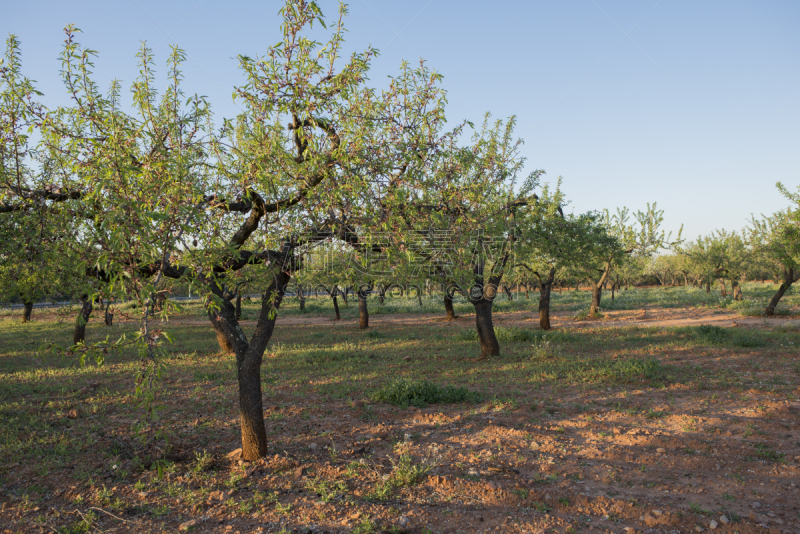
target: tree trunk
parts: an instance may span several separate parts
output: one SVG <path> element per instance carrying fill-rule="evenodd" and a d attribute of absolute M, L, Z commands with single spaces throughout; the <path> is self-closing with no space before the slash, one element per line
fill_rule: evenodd
<path fill-rule="evenodd" d="M 457 317 L 455 316 L 453 302 L 451 296 L 445 290 L 444 301 L 444 305 L 446 312 L 446 316 L 449 322 L 453 320 Z"/>
<path fill-rule="evenodd" d="M 548 330 L 551 328 L 550 319 L 550 298 L 555 272 L 555 268 L 552 267 L 546 280 L 541 280 L 539 292 L 540 290 L 539 308 L 538 306 L 540 327 L 543 330 Z"/>
<path fill-rule="evenodd" d="M 284 295 L 284 289 L 291 278 L 289 274 L 279 271 L 262 295 L 262 306 L 252 338 L 249 342 L 235 317 L 235 307 L 229 300 L 223 300 L 220 309 L 208 309 L 208 315 L 219 337 L 222 336 L 233 349 L 236 356 L 242 443 L 242 459 L 246 461 L 255 461 L 267 454 L 267 439 L 263 412 L 261 382 L 261 366 L 265 349 L 273 333 L 279 307 Z M 221 291 L 215 283 L 209 283 L 210 290 L 221 296 Z"/>
<path fill-rule="evenodd" d="M 237 321 L 241 320 L 242 312 L 241 304 L 242 300 L 242 296 L 238 292 L 235 301 L 235 316 L 237 320 Z"/>
<path fill-rule="evenodd" d="M 525 283 L 524 285 L 525 291 L 525 296 L 526 300 L 529 300 L 529 284 Z"/>
<path fill-rule="evenodd" d="M 369 316 L 367 298 L 373 288 L 372 284 L 365 289 L 363 287 L 359 287 L 358 292 L 359 323 L 359 329 L 369 329 Z"/>
<path fill-rule="evenodd" d="M 774 316 L 776 308 L 779 302 L 788 289 L 792 286 L 795 281 L 793 269 L 784 270 L 783 276 L 784 280 L 777 291 L 773 296 L 766 308 L 764 312 L 766 316 Z"/>
<path fill-rule="evenodd" d="M 504 291 L 509 301 L 511 301 L 513 300 L 513 296 L 508 286 L 506 285 L 504 285 Z"/>
<path fill-rule="evenodd" d="M 30 321 L 33 307 L 33 302 L 31 301 L 25 301 L 24 304 L 23 318 L 22 322 L 26 323 Z"/>
<path fill-rule="evenodd" d="M 720 289 L 722 298 L 726 298 L 727 296 L 727 292 L 726 285 L 724 279 L 725 278 L 720 278 L 721 289 Z"/>
<path fill-rule="evenodd" d="M 305 296 L 301 285 L 297 284 L 297 295 L 299 299 L 299 309 L 304 312 L 305 306 Z"/>
<path fill-rule="evenodd" d="M 599 314 L 602 294 L 602 284 L 597 284 L 592 286 L 592 298 L 590 308 L 590 316 L 595 317 Z"/>
<path fill-rule="evenodd" d="M 90 315 L 93 310 L 93 302 L 85 293 L 81 298 L 81 310 L 76 320 L 74 331 L 73 342 L 74 346 L 80 343 L 85 343 L 85 334 L 86 328 Z"/>
<path fill-rule="evenodd" d="M 741 301 L 742 299 L 742 293 L 740 285 L 738 281 L 732 279 L 731 282 L 733 297 L 735 301 Z"/>
<path fill-rule="evenodd" d="M 492 301 L 483 298 L 473 302 L 476 313 L 476 324 L 481 350 L 480 360 L 492 356 L 498 356 L 500 353 L 500 347 L 493 328 L 492 313 Z"/>
<path fill-rule="evenodd" d="M 708 280 L 706 282 L 706 293 L 709 294 L 711 290 L 711 282 L 712 281 Z"/>
<path fill-rule="evenodd" d="M 380 284 L 378 289 L 379 295 L 379 303 L 381 306 L 384 305 L 385 301 L 385 297 L 386 287 L 382 284 Z"/>
<path fill-rule="evenodd" d="M 337 321 L 341 320 L 340 312 L 336 293 L 334 292 L 332 299 L 335 313 L 335 320 Z"/>
<path fill-rule="evenodd" d="M 109 327 L 113 326 L 113 320 L 114 314 L 110 312 L 111 299 L 107 299 L 106 304 L 104 311 L 104 324 Z"/>
<path fill-rule="evenodd" d="M 615 297 L 615 295 L 616 283 L 612 283 L 611 290 L 611 300 L 614 301 Z"/>

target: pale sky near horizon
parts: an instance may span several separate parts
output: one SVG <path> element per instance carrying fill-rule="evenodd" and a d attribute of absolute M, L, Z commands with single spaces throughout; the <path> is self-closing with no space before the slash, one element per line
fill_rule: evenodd
<path fill-rule="evenodd" d="M 691 239 L 719 228 L 741 229 L 751 214 L 770 213 L 789 205 L 773 185 L 779 180 L 794 190 L 800 183 L 800 2 L 787 1 L 593 0 L 557 1 L 351 0 L 346 52 L 373 46 L 382 51 L 373 64 L 371 79 L 379 87 L 389 74 L 396 73 L 403 58 L 414 64 L 421 57 L 443 76 L 449 99 L 448 116 L 454 123 L 466 118 L 479 124 L 485 111 L 500 119 L 516 114 L 528 170 L 546 169 L 548 181 L 563 175 L 565 192 L 575 212 L 624 206 L 639 210 L 655 200 L 664 211 L 668 230 L 684 225 L 684 236 Z M 280 38 L 279 0 L 178 0 L 63 1 L 29 0 L 4 6 L 0 32 L 17 34 L 22 43 L 24 74 L 36 80 L 48 106 L 68 103 L 59 75 L 63 28 L 69 22 L 82 29 L 79 42 L 99 52 L 95 71 L 102 88 L 117 77 L 127 89 L 136 75 L 136 53 L 142 39 L 155 49 L 161 75 L 170 44 L 177 43 L 188 53 L 184 90 L 208 96 L 218 117 L 234 115 L 239 108 L 231 101 L 232 88 L 244 80 L 237 68 L 236 55 L 262 56 Z M 317 0 L 329 22 L 336 16 L 336 1 Z"/>

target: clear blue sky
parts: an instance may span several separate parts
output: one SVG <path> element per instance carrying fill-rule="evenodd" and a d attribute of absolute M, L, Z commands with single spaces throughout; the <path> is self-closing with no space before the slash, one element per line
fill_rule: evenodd
<path fill-rule="evenodd" d="M 517 114 L 529 170 L 545 168 L 549 180 L 561 175 L 574 211 L 619 207 L 644 208 L 647 201 L 657 201 L 674 231 L 683 222 L 689 239 L 717 228 L 743 228 L 750 213 L 772 212 L 788 205 L 773 186 L 777 180 L 796 188 L 800 180 L 800 4 L 794 1 L 679 0 L 576 1 L 352 0 L 347 25 L 349 51 L 373 45 L 383 51 L 374 64 L 372 79 L 378 85 L 406 59 L 415 63 L 420 56 L 443 75 L 450 102 L 448 115 L 454 122 L 464 118 L 479 122 L 487 110 L 497 118 Z M 141 39 L 153 47 L 162 66 L 171 43 L 177 43 L 189 53 L 185 89 L 208 96 L 219 115 L 230 116 L 238 110 L 231 100 L 232 87 L 242 81 L 235 59 L 237 54 L 260 55 L 279 39 L 279 1 L 198 0 L 28 1 L 5 4 L 0 25 L 3 34 L 14 33 L 22 40 L 25 73 L 45 92 L 49 105 L 68 102 L 59 81 L 57 56 L 63 41 L 62 28 L 71 21 L 84 31 L 80 42 L 100 52 L 95 73 L 104 86 L 113 78 L 124 79 L 127 88 L 135 75 L 135 56 Z M 317 0 L 329 19 L 336 15 L 336 2 Z"/>

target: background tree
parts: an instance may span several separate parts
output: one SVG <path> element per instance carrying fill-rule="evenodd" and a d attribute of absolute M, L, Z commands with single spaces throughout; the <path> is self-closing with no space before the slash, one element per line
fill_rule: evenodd
<path fill-rule="evenodd" d="M 769 216 L 762 216 L 759 220 L 751 216 L 751 223 L 748 229 L 750 243 L 754 252 L 768 260 L 781 275 L 780 286 L 767 305 L 764 312 L 766 316 L 772 316 L 782 297 L 800 277 L 800 229 L 800 218 L 797 208 L 790 208 L 784 211 L 777 212 Z M 800 195 L 795 195 L 783 189 L 784 194 L 800 207 Z"/>

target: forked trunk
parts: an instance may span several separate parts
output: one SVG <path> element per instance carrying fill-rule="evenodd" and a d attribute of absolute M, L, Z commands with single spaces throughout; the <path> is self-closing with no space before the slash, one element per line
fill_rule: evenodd
<path fill-rule="evenodd" d="M 444 305 L 446 312 L 446 316 L 449 321 L 454 320 L 456 317 L 454 312 L 454 308 L 452 298 L 445 291 L 444 300 Z"/>
<path fill-rule="evenodd" d="M 551 328 L 550 319 L 550 296 L 555 272 L 555 268 L 551 268 L 549 275 L 545 280 L 541 280 L 540 290 L 539 308 L 538 306 L 540 328 L 543 330 L 548 330 Z"/>
<path fill-rule="evenodd" d="M 260 371 L 264 352 L 273 333 L 278 310 L 284 294 L 284 289 L 290 278 L 288 273 L 278 272 L 273 281 L 262 295 L 262 306 L 252 338 L 249 343 L 235 316 L 235 306 L 223 298 L 221 308 L 213 310 L 209 309 L 208 314 L 218 336 L 226 339 L 236 356 L 242 443 L 242 459 L 246 461 L 255 461 L 267 454 L 267 438 L 264 420 Z M 221 290 L 212 282 L 208 287 L 221 297 Z"/>
<path fill-rule="evenodd" d="M 511 292 L 509 287 L 506 285 L 504 285 L 504 291 L 509 301 L 511 301 L 513 300 L 513 296 Z"/>
<path fill-rule="evenodd" d="M 477 301 L 473 301 L 476 313 L 476 324 L 481 352 L 480 360 L 493 356 L 498 356 L 500 353 L 500 347 L 493 328 L 492 311 L 492 301 L 483 298 Z"/>
<path fill-rule="evenodd" d="M 33 307 L 33 302 L 31 301 L 26 301 L 25 303 L 24 301 L 23 322 L 25 323 L 30 321 Z"/>
<path fill-rule="evenodd" d="M 85 336 L 86 328 L 90 315 L 93 310 L 93 304 L 92 300 L 88 295 L 84 294 L 81 298 L 81 309 L 76 321 L 74 331 L 73 342 L 74 346 L 80 343 L 85 343 Z"/>

